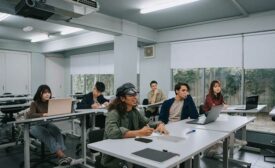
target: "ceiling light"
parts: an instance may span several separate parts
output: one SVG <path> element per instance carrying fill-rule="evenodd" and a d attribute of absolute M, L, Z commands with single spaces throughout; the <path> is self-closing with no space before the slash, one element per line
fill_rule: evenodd
<path fill-rule="evenodd" d="M 65 35 L 77 32 L 84 30 L 80 28 L 71 27 L 67 27 L 62 30 L 61 31 L 60 35 L 61 33 L 61 35 Z"/>
<path fill-rule="evenodd" d="M 2 13 L 0 11 L 0 21 L 1 21 L 5 19 L 10 16 L 10 14 Z"/>
<path fill-rule="evenodd" d="M 43 35 L 34 36 L 31 40 L 32 43 L 43 41 L 49 39 L 49 38 L 48 34 L 41 34 Z"/>
<path fill-rule="evenodd" d="M 146 7 L 140 10 L 140 13 L 143 14 L 152 12 L 160 10 L 169 8 L 177 6 L 186 4 L 198 1 L 199 0 L 172 0 L 165 2 L 153 5 L 154 6 Z"/>
<path fill-rule="evenodd" d="M 33 27 L 31 26 L 27 26 L 23 28 L 24 33 L 25 32 L 29 32 L 33 30 Z"/>

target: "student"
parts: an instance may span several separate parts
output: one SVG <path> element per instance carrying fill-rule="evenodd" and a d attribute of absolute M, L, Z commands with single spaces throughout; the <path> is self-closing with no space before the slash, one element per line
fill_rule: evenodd
<path fill-rule="evenodd" d="M 105 84 L 102 82 L 96 82 L 95 86 L 93 88 L 92 92 L 89 93 L 84 96 L 81 102 L 77 104 L 77 109 L 88 109 L 92 108 L 93 109 L 104 108 L 108 106 L 109 104 L 109 100 L 105 99 L 103 95 L 102 94 L 105 90 Z M 95 126 L 102 128 L 104 128 L 105 121 L 105 117 L 102 113 L 102 115 L 97 115 L 95 121 L 96 121 Z M 88 127 L 89 129 L 91 121 L 90 123 L 89 118 L 87 115 L 87 129 Z"/>
<path fill-rule="evenodd" d="M 87 108 L 97 109 L 102 107 L 106 107 L 109 103 L 110 102 L 106 99 L 104 97 L 102 94 L 105 90 L 105 84 L 102 82 L 96 82 L 95 86 L 93 88 L 92 92 L 89 93 L 85 95 L 80 103 L 78 103 L 77 108 L 80 109 L 89 109 Z"/>
<path fill-rule="evenodd" d="M 148 104 L 152 104 L 164 101 L 165 99 L 166 101 L 166 97 L 165 95 L 162 91 L 161 89 L 158 89 L 158 85 L 157 81 L 154 80 L 150 82 L 151 91 L 149 91 L 147 95 L 148 99 Z M 158 107 L 150 107 L 146 109 L 145 115 L 148 119 L 151 115 L 154 115 L 158 113 Z"/>
<path fill-rule="evenodd" d="M 189 118 L 193 119 L 197 119 L 199 115 L 198 114 L 195 104 L 189 92 L 190 89 L 188 84 L 184 83 L 179 83 L 175 85 L 175 92 L 176 96 L 173 98 L 166 100 L 162 105 L 159 117 L 159 120 L 166 124 L 171 121 L 172 122 L 174 122 Z"/>
<path fill-rule="evenodd" d="M 203 109 L 203 111 L 207 113 L 212 107 L 213 106 L 221 105 L 225 103 L 224 102 L 223 96 L 221 92 L 221 85 L 220 81 L 216 80 L 213 80 L 210 85 L 209 92 L 206 97 Z"/>
<path fill-rule="evenodd" d="M 133 138 L 139 136 L 147 136 L 151 135 L 154 130 L 163 133 L 167 133 L 166 128 L 165 130 L 164 124 L 158 122 L 150 123 L 148 119 L 141 114 L 136 108 L 138 100 L 137 99 L 137 91 L 134 85 L 130 83 L 125 83 L 117 89 L 116 94 L 116 98 L 110 103 L 106 120 L 105 126 L 104 139 L 112 139 Z M 116 158 L 103 154 L 101 160 L 101 164 L 106 167 L 115 168 L 122 167 L 127 163 L 117 158 Z"/>
<path fill-rule="evenodd" d="M 59 160 L 58 162 L 60 166 L 70 165 L 73 160 L 72 158 L 68 157 L 66 157 L 64 153 L 65 147 L 63 137 L 61 133 L 59 128 L 53 124 L 48 122 L 43 122 L 43 123 L 31 126 L 30 130 L 30 134 L 41 141 L 47 146 L 51 153 L 55 153 Z M 29 118 L 35 118 L 47 116 L 48 108 L 48 104 L 49 98 L 50 100 L 52 96 L 51 89 L 46 85 L 40 85 L 33 99 L 34 101 L 32 102 L 30 106 L 30 110 L 27 114 L 28 119 Z"/>

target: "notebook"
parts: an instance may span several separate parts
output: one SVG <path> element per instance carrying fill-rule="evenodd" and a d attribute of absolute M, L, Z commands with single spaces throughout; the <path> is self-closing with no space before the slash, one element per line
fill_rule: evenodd
<path fill-rule="evenodd" d="M 64 99 L 50 99 L 48 103 L 48 116 L 56 115 L 67 114 L 72 112 L 72 99 L 70 98 L 66 98 Z"/>
<path fill-rule="evenodd" d="M 235 110 L 248 110 L 257 108 L 258 104 L 258 97 L 260 96 L 248 96 L 250 97 L 246 97 L 246 102 L 245 106 L 237 107 L 233 109 Z"/>
<path fill-rule="evenodd" d="M 203 125 L 207 124 L 211 122 L 214 122 L 218 117 L 223 108 L 223 105 L 218 105 L 220 106 L 213 106 L 209 112 L 207 112 L 207 116 L 205 116 L 207 117 L 203 116 L 198 119 L 193 120 L 186 122 L 189 124 L 198 124 Z"/>
<path fill-rule="evenodd" d="M 145 149 L 132 153 L 132 154 L 148 159 L 159 162 L 163 162 L 175 156 L 179 156 L 179 154 L 174 153 L 166 151 L 165 150 L 161 151 L 149 148 L 145 148 Z"/>

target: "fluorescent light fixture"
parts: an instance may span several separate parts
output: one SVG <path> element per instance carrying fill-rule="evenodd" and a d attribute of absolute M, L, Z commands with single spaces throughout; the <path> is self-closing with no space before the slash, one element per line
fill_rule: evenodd
<path fill-rule="evenodd" d="M 157 4 L 152 5 L 154 6 L 146 7 L 140 10 L 140 13 L 143 14 L 144 14 L 156 11 L 165 9 L 177 6 L 186 4 L 198 1 L 199 0 L 171 0 L 169 1 Z"/>
<path fill-rule="evenodd" d="M 61 31 L 60 35 L 61 33 L 61 35 L 65 35 L 77 32 L 84 30 L 80 28 L 71 27 L 67 27 L 62 30 Z"/>
<path fill-rule="evenodd" d="M 44 35 L 39 35 L 32 38 L 31 41 L 33 43 L 43 41 L 49 39 L 49 38 L 48 34 L 42 34 Z"/>
<path fill-rule="evenodd" d="M 10 16 L 10 14 L 2 13 L 0 11 L 0 21 L 1 21 L 5 19 Z"/>

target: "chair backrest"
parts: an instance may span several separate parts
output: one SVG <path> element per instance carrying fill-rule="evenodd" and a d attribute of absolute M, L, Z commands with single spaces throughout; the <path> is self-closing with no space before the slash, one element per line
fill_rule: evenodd
<path fill-rule="evenodd" d="M 201 104 L 199 107 L 199 115 L 204 114 L 205 114 L 205 112 L 203 108 L 204 108 L 204 104 Z"/>
<path fill-rule="evenodd" d="M 144 100 L 143 98 L 142 105 L 148 105 L 149 103 L 149 101 L 146 97 Z"/>

